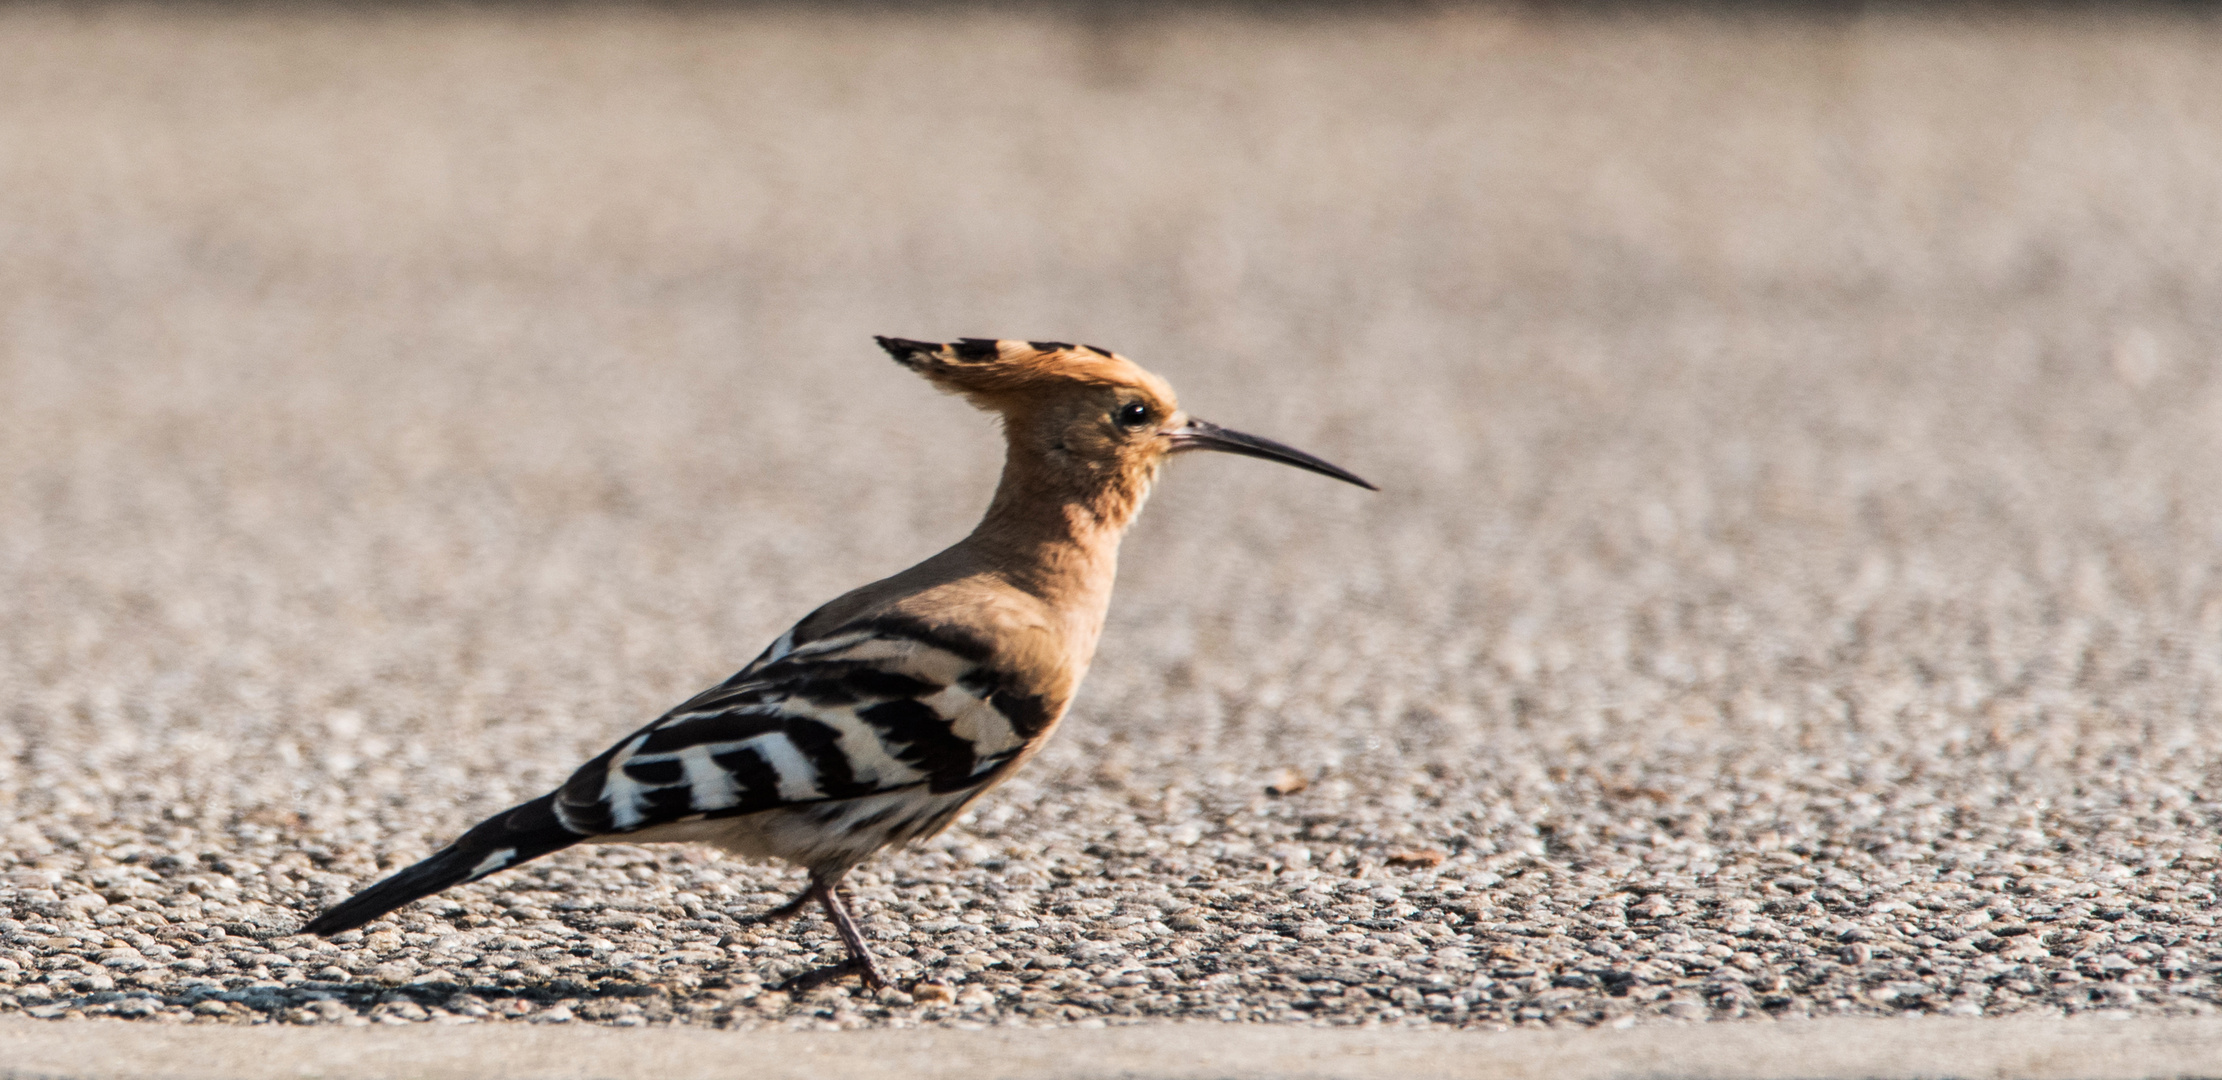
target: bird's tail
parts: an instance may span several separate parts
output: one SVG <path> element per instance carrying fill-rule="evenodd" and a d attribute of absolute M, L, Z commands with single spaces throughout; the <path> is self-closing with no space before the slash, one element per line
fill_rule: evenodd
<path fill-rule="evenodd" d="M 336 905 L 302 927 L 301 931 L 327 937 L 353 929 L 413 901 L 580 842 L 586 837 L 565 827 L 553 812 L 553 793 L 530 801 L 483 821 L 440 852 L 392 875 Z"/>

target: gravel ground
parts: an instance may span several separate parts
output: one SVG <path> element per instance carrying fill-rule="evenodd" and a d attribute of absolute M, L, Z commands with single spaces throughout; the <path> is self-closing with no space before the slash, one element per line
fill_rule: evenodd
<path fill-rule="evenodd" d="M 1194 1017 L 1298 1024 L 1593 1025 L 1834 1015 L 2209 1014 L 2222 999 L 2214 903 L 2222 661 L 2222 27 L 2126 15 L 2044 21 L 1550 18 L 1459 12 L 1395 19 L 650 12 L 401 11 L 362 14 L 0 8 L 0 1009 L 181 1023 L 1094 1024 Z M 749 926 L 800 878 L 686 848 L 567 851 L 327 943 L 288 935 L 312 911 L 559 778 L 614 737 L 738 666 L 813 604 L 953 540 L 985 502 L 998 446 L 984 421 L 887 365 L 870 333 L 1094 340 L 1161 370 L 1200 415 L 1312 449 L 1381 483 L 1379 496 L 1237 459 L 1180 462 L 1135 533 L 1097 669 L 1056 743 L 948 835 L 851 875 L 859 914 L 902 988 L 769 989 L 841 950 L 822 919 Z"/>

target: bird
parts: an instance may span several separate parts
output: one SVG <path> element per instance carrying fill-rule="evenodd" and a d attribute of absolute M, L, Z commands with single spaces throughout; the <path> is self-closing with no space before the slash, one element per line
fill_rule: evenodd
<path fill-rule="evenodd" d="M 441 850 L 323 911 L 298 932 L 328 937 L 354 929 L 411 902 L 580 843 L 702 842 L 746 858 L 785 860 L 807 871 L 807 888 L 757 920 L 780 921 L 818 903 L 846 946 L 847 959 L 795 975 L 783 985 L 796 990 L 853 974 L 870 990 L 888 985 L 838 889 L 845 874 L 881 849 L 934 836 L 1039 750 L 1058 726 L 1094 656 L 1110 602 L 1119 546 L 1168 457 L 1210 450 L 1275 461 L 1376 491 L 1374 485 L 1337 465 L 1275 441 L 1224 428 L 1186 414 L 1167 381 L 1108 349 L 1062 342 L 966 338 L 944 343 L 877 337 L 896 363 L 1001 419 L 1007 457 L 986 513 L 970 535 L 912 567 L 839 596 L 803 618 L 733 676 L 677 706 L 582 765 L 558 789 L 487 818 Z"/>

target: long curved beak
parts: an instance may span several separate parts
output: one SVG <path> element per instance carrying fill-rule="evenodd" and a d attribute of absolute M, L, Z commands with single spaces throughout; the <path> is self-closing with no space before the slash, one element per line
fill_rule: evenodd
<path fill-rule="evenodd" d="M 1235 431 L 1191 417 L 1187 424 L 1164 433 L 1171 444 L 1171 454 L 1194 450 L 1210 450 L 1275 461 L 1330 477 L 1371 490 L 1379 490 L 1374 485 L 1352 473 L 1315 456 L 1271 440 Z"/>

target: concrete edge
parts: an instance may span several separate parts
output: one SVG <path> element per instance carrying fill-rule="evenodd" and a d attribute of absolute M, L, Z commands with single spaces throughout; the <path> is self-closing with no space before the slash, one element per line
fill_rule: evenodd
<path fill-rule="evenodd" d="M 175 1026 L 115 1021 L 47 1021 L 0 1016 L 0 1078 L 7 1080 L 210 1080 L 424 1078 L 428 1080 L 688 1080 L 740 1076 L 756 1080 L 841 1080 L 895 1076 L 955 1080 L 1330 1078 L 1404 1080 L 1419 1076 L 1489 1080 L 1780 1080 L 1979 1077 L 2024 1080 L 2145 1080 L 2149 1078 L 2222 1077 L 2222 1019 L 1848 1019 L 1642 1027 L 1623 1030 L 1522 1030 L 1494 1033 L 1171 1024 L 1088 1029 L 874 1030 L 844 1032 L 641 1030 L 520 1024 L 323 1029 L 273 1026 Z"/>

